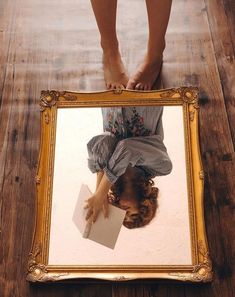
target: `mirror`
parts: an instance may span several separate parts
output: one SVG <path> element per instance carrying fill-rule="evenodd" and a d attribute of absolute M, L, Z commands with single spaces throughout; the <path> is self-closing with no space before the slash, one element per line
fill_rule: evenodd
<path fill-rule="evenodd" d="M 203 171 L 201 167 L 198 139 L 198 91 L 193 87 L 145 92 L 118 90 L 95 93 L 79 93 L 48 91 L 43 91 L 41 97 L 42 124 L 41 147 L 38 170 L 36 179 L 38 206 L 34 238 L 29 260 L 27 279 L 31 281 L 52 281 L 76 278 L 94 278 L 114 280 L 124 280 L 140 278 L 161 278 L 188 281 L 211 281 L 211 265 L 208 253 L 203 217 L 202 199 L 203 185 Z M 92 215 L 87 221 L 86 201 L 96 190 L 98 176 L 101 173 L 106 176 L 111 185 L 109 191 L 108 218 L 104 218 L 104 212 L 100 210 L 95 223 L 91 222 Z"/>

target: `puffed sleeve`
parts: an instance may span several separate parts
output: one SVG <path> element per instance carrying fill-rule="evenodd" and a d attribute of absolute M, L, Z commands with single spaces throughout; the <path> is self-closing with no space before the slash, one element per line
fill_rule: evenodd
<path fill-rule="evenodd" d="M 156 130 L 154 134 L 157 135 L 159 135 L 161 138 L 163 142 L 164 137 L 164 133 L 162 120 L 163 108 L 162 108 L 158 121 L 156 128 Z"/>
<path fill-rule="evenodd" d="M 128 165 L 133 166 L 139 166 L 152 178 L 156 176 L 165 175 L 169 174 L 172 169 L 172 163 L 168 155 L 167 150 L 163 142 L 161 135 L 150 135 L 152 136 L 139 137 L 135 137 L 129 138 L 119 141 L 113 153 L 104 170 L 107 176 L 112 183 L 115 183 L 118 177 L 122 175 L 125 172 Z"/>
<path fill-rule="evenodd" d="M 104 133 L 93 137 L 87 144 L 88 156 L 88 166 L 92 173 L 93 173 L 97 172 L 101 170 L 106 166 L 108 161 L 111 157 L 115 149 L 117 142 L 117 140 L 114 135 L 108 132 L 104 132 Z"/>

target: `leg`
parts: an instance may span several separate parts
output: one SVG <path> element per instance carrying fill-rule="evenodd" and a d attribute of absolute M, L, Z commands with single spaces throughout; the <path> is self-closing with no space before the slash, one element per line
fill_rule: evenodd
<path fill-rule="evenodd" d="M 150 90 L 158 76 L 160 71 L 163 57 L 163 53 L 165 46 L 165 34 L 166 32 L 170 14 L 172 0 L 146 0 L 147 12 L 148 12 L 149 32 L 149 37 L 147 49 L 147 53 L 142 63 L 137 70 L 137 71 L 129 80 L 127 86 L 128 89 L 146 90 Z"/>
<path fill-rule="evenodd" d="M 117 0 L 91 0 L 92 5 L 101 37 L 101 46 L 103 50 L 103 58 L 104 76 L 107 88 L 110 89 L 121 88 L 126 87 L 128 77 L 122 61 L 121 56 L 119 51 L 118 42 L 116 31 L 116 20 Z"/>

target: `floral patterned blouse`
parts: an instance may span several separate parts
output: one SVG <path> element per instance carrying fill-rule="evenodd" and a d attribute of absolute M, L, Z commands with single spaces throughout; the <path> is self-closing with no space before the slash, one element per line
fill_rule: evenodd
<path fill-rule="evenodd" d="M 87 144 L 88 154 L 88 167 L 93 173 L 101 170 L 105 171 L 107 176 L 111 183 L 115 183 L 119 176 L 125 173 L 127 166 L 135 166 L 144 171 L 144 174 L 152 178 L 156 176 L 169 174 L 172 169 L 172 164 L 163 141 L 164 136 L 162 122 L 163 107 L 149 106 L 138 106 L 136 107 L 116 107 L 102 108 L 103 123 L 104 133 L 93 137 Z"/>

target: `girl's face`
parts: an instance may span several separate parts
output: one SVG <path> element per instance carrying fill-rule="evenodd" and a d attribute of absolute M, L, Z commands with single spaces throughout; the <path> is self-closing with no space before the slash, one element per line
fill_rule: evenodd
<path fill-rule="evenodd" d="M 125 220 L 125 224 L 133 224 L 133 221 L 139 217 L 139 210 L 137 200 L 134 198 L 130 199 L 130 197 L 124 197 L 124 196 L 120 198 L 119 203 L 119 207 L 122 209 L 126 210 Z"/>
<path fill-rule="evenodd" d="M 133 216 L 137 214 L 138 214 L 139 209 L 138 208 L 138 203 L 135 191 L 134 191 L 136 180 L 136 175 L 134 170 L 132 169 L 134 168 L 128 168 L 124 176 L 123 177 L 123 181 L 124 189 L 119 198 L 119 207 L 127 211 L 127 216 Z"/>
<path fill-rule="evenodd" d="M 131 198 L 123 195 L 120 198 L 119 203 L 119 207 L 127 211 L 127 215 L 130 216 L 138 214 L 138 204 L 135 198 Z"/>

